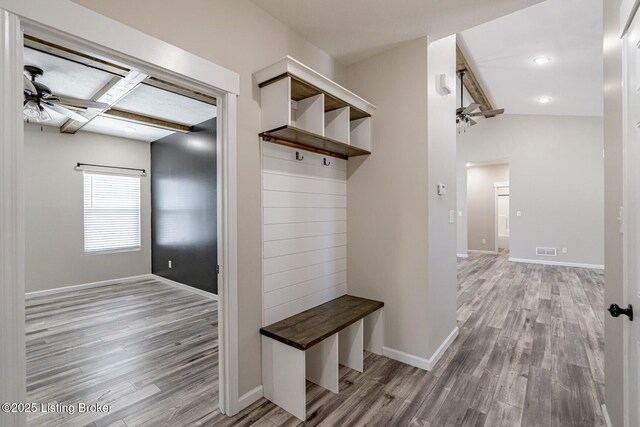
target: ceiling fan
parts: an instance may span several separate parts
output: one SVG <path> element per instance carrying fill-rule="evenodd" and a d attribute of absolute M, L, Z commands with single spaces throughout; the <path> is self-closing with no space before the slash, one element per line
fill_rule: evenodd
<path fill-rule="evenodd" d="M 54 111 L 67 117 L 74 120 L 85 123 L 89 120 L 80 114 L 66 107 L 85 108 L 93 108 L 106 109 L 110 108 L 109 104 L 103 103 L 66 96 L 54 94 L 48 86 L 36 81 L 36 78 L 41 76 L 45 73 L 41 68 L 30 65 L 25 65 L 23 78 L 24 82 L 24 96 L 23 111 L 24 117 L 28 120 L 33 119 L 39 122 L 51 120 L 50 111 Z"/>
<path fill-rule="evenodd" d="M 473 112 L 482 106 L 481 104 L 473 103 L 464 108 L 463 94 L 464 96 L 464 77 L 466 73 L 466 69 L 458 70 L 461 86 L 460 94 L 461 104 L 460 102 L 461 107 L 457 108 L 456 113 L 456 124 L 458 129 L 458 133 L 465 132 L 467 128 L 478 123 L 472 117 L 485 117 L 483 118 L 492 117 L 504 113 L 504 109 L 498 109 Z"/>

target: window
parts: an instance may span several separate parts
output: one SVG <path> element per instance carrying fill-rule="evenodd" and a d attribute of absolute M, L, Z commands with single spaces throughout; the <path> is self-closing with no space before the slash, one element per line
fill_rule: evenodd
<path fill-rule="evenodd" d="M 85 253 L 113 252 L 119 251 L 136 250 L 140 249 L 140 177 L 136 176 L 91 173 L 84 171 L 84 247 Z"/>

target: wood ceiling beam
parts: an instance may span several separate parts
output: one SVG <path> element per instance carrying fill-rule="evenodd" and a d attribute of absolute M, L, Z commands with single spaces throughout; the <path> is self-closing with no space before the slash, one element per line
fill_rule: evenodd
<path fill-rule="evenodd" d="M 142 83 L 167 91 L 174 93 L 212 105 L 216 106 L 216 98 L 212 96 L 196 91 L 189 89 L 183 87 L 151 76 Z"/>
<path fill-rule="evenodd" d="M 146 116 L 139 114 L 116 109 L 112 108 L 101 113 L 101 116 L 108 117 L 153 127 L 176 132 L 187 133 L 191 132 L 191 127 L 186 125 L 155 118 Z"/>
<path fill-rule="evenodd" d="M 72 50 L 34 37 L 26 34 L 24 36 L 24 45 L 29 48 L 51 55 L 74 62 L 120 77 L 125 77 L 130 70 L 125 67 Z"/>
<path fill-rule="evenodd" d="M 93 101 L 106 103 L 110 106 L 113 105 L 132 91 L 144 80 L 148 77 L 147 75 L 136 71 L 129 71 L 124 78 L 114 77 L 101 89 L 92 97 Z M 93 119 L 105 111 L 104 109 L 94 108 L 88 108 L 83 115 L 89 120 L 86 122 L 81 122 L 69 119 L 61 126 L 60 131 L 62 133 L 74 134 L 78 131 Z"/>
<path fill-rule="evenodd" d="M 464 81 L 464 85 L 474 102 L 480 104 L 480 110 L 483 111 L 493 110 L 494 109 L 486 94 L 475 75 L 475 73 L 466 59 L 458 44 L 456 47 L 456 67 L 457 71 L 465 70 Z M 496 117 L 494 116 L 486 116 L 486 118 Z"/>

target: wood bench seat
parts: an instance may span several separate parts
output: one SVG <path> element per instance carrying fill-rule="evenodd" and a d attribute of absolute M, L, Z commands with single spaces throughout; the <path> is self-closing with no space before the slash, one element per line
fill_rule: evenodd
<path fill-rule="evenodd" d="M 377 354 L 382 354 L 382 310 L 383 302 L 347 295 L 340 297 L 260 329 L 262 344 L 262 373 L 264 397 L 278 405 L 304 422 L 306 418 L 306 380 L 310 381 L 335 393 L 339 392 L 339 364 L 361 372 L 364 368 L 364 349 Z"/>
<path fill-rule="evenodd" d="M 347 295 L 338 298 L 295 315 L 268 326 L 260 329 L 261 334 L 283 343 L 304 351 L 343 329 L 383 307 L 383 302 Z"/>

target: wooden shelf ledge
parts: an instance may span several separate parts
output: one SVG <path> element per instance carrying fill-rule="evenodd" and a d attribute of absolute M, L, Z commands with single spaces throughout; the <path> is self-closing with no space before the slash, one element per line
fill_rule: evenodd
<path fill-rule="evenodd" d="M 261 133 L 260 137 L 264 140 L 271 142 L 320 153 L 342 158 L 346 158 L 371 154 L 371 152 L 363 149 L 322 136 L 291 126 L 283 126 L 272 130 Z"/>

